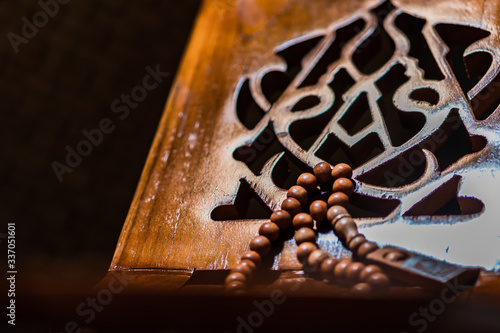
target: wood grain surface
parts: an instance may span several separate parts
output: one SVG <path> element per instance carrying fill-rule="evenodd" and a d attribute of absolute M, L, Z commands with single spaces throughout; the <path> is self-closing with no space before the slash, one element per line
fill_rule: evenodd
<path fill-rule="evenodd" d="M 133 283 L 137 291 L 154 289 L 171 291 L 179 289 L 181 294 L 209 294 L 221 292 L 224 275 L 247 249 L 250 241 L 256 234 L 260 225 L 285 196 L 285 192 L 261 176 L 273 172 L 274 165 L 262 163 L 262 170 L 256 174 L 249 171 L 246 164 L 233 158 L 234 151 L 243 145 L 251 146 L 258 138 L 260 129 L 253 132 L 243 125 L 235 110 L 235 92 L 242 84 L 242 77 L 258 72 L 264 65 L 280 67 L 275 48 L 290 40 L 322 31 L 334 22 L 348 21 L 362 10 L 376 6 L 381 1 L 279 0 L 270 1 L 260 0 L 220 1 L 204 1 L 181 66 L 176 78 L 112 261 L 106 282 L 115 271 L 137 276 Z M 303 284 L 300 295 L 316 297 L 346 297 L 342 288 L 324 285 L 304 274 L 294 254 L 296 246 L 290 237 L 275 252 L 276 256 L 267 263 L 268 268 L 279 271 L 263 278 L 256 289 L 257 294 L 265 295 L 271 288 L 299 281 Z M 498 13 L 498 1 L 475 1 L 469 6 L 459 5 L 452 1 L 433 2 L 431 8 L 426 1 L 393 1 L 393 5 L 440 19 L 458 20 L 467 12 L 470 20 L 477 20 L 476 24 L 498 31 L 498 20 L 493 13 Z M 477 286 L 460 297 L 464 300 L 500 304 L 500 278 L 492 273 L 483 273 Z M 249 200 L 255 196 L 265 205 L 263 213 L 253 214 L 248 207 L 239 210 L 236 201 L 238 192 L 247 191 L 241 198 Z M 431 297 L 427 292 L 396 285 L 388 297 L 401 298 L 422 298 Z M 342 250 L 332 232 L 323 234 L 323 244 L 329 252 L 339 257 L 350 256 L 349 252 Z M 220 206 L 220 219 L 212 212 Z M 361 218 L 357 221 L 361 226 L 367 221 Z M 246 210 L 247 216 L 237 215 Z"/>

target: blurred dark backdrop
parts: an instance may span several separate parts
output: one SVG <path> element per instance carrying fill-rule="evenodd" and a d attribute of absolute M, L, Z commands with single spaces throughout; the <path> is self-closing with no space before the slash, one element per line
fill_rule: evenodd
<path fill-rule="evenodd" d="M 52 10 L 53 17 L 39 13 L 45 11 L 37 1 L 29 0 L 0 0 L 0 69 L 1 119 L 0 144 L 2 161 L 0 165 L 1 195 L 1 234 L 6 232 L 8 222 L 15 222 L 17 230 L 17 250 L 18 287 L 19 295 L 47 297 L 83 292 L 97 283 L 106 273 L 168 95 L 199 7 L 199 0 L 174 1 L 156 0 L 73 0 Z M 112 133 L 105 134 L 101 143 L 70 173 L 65 173 L 61 183 L 50 165 L 55 161 L 64 164 L 67 144 L 74 149 L 85 137 L 81 131 L 96 129 L 103 118 L 110 118 L 116 127 Z M 153 68 L 157 66 L 169 76 L 122 120 L 111 109 L 112 102 L 142 83 L 148 65 Z M 31 22 L 38 19 L 38 33 L 26 30 L 24 18 Z M 1 242 L 2 253 L 6 252 L 5 241 Z M 26 37 L 26 31 L 35 36 L 20 40 Z M 56 1 L 42 0 L 48 4 Z"/>

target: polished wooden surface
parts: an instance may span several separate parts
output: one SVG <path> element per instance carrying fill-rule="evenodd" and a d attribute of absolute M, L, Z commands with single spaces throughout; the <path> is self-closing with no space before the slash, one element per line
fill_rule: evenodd
<path fill-rule="evenodd" d="M 239 120 L 234 109 L 235 93 L 244 76 L 258 72 L 266 63 L 280 66 L 275 53 L 276 47 L 287 41 L 328 28 L 332 23 L 348 20 L 362 11 L 377 5 L 381 1 L 336 1 L 243 0 L 239 1 L 204 1 L 181 67 L 178 73 L 115 252 L 108 276 L 102 283 L 106 283 L 114 271 L 134 276 L 130 292 L 139 293 L 154 290 L 159 292 L 201 295 L 221 294 L 225 274 L 248 248 L 250 242 L 266 218 L 239 219 L 231 210 L 239 190 L 245 186 L 239 181 L 243 178 L 268 207 L 267 216 L 276 209 L 287 193 L 271 182 L 272 163 L 263 164 L 261 175 L 252 174 L 245 164 L 233 158 L 233 152 L 240 146 L 251 143 L 266 126 L 260 125 L 250 132 Z M 265 264 L 268 268 L 277 272 L 267 272 L 253 292 L 264 297 L 274 288 L 283 288 L 285 293 L 299 297 L 348 297 L 344 288 L 326 285 L 303 273 L 295 255 L 296 246 L 290 234 L 281 249 L 275 249 L 275 257 Z M 433 3 L 432 9 L 423 2 L 393 1 L 394 5 L 430 16 L 437 22 L 447 15 L 450 19 L 459 20 L 468 11 L 468 17 L 474 24 L 498 31 L 498 17 L 491 13 L 498 13 L 500 1 L 476 1 L 469 5 L 448 1 Z M 500 279 L 494 273 L 483 273 L 477 286 L 461 295 L 461 300 L 481 303 L 484 299 L 500 305 Z M 412 298 L 419 299 L 433 297 L 428 292 L 396 285 L 387 298 Z M 429 163 L 422 181 L 432 179 L 436 181 L 451 178 L 452 172 L 444 173 L 437 172 L 437 161 L 427 152 L 426 157 Z M 338 257 L 349 256 L 331 232 L 322 235 L 324 248 Z M 378 224 L 382 219 L 361 219 L 356 220 L 360 226 Z M 220 221 L 213 215 L 214 208 L 226 206 L 228 211 L 222 210 Z M 369 185 L 358 182 L 358 190 L 367 194 Z M 402 152 L 394 149 L 385 155 L 386 160 Z M 361 166 L 355 172 L 355 177 L 363 174 L 369 167 Z M 410 190 L 404 193 L 414 199 L 420 192 Z M 306 167 L 314 165 L 319 159 L 306 159 Z M 289 286 L 299 282 L 299 292 Z M 403 197 L 401 193 L 394 189 L 392 195 Z M 296 155 L 303 156 L 304 152 L 295 150 Z M 445 92 L 445 96 L 454 97 L 453 93 Z"/>

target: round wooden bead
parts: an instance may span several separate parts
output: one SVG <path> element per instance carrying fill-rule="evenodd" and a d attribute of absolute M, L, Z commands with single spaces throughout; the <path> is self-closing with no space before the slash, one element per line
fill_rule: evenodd
<path fill-rule="evenodd" d="M 365 267 L 365 265 L 359 262 L 353 262 L 347 267 L 346 276 L 347 280 L 352 282 L 350 283 L 356 283 L 359 281 L 359 277 L 362 271 Z"/>
<path fill-rule="evenodd" d="M 347 208 L 349 204 L 349 198 L 345 193 L 341 192 L 336 192 L 332 194 L 331 194 L 327 202 L 329 207 L 334 206 L 341 206 L 345 208 Z"/>
<path fill-rule="evenodd" d="M 304 227 L 313 229 L 312 228 L 314 227 L 314 223 L 313 219 L 310 214 L 304 213 L 300 213 L 296 215 L 295 215 L 292 222 L 293 224 L 294 229 L 297 230 Z"/>
<path fill-rule="evenodd" d="M 359 246 L 366 242 L 366 239 L 364 235 L 362 234 L 358 234 L 348 242 L 347 243 L 347 247 L 351 252 L 356 253 L 357 250 Z"/>
<path fill-rule="evenodd" d="M 227 293 L 234 294 L 235 291 L 241 290 L 245 290 L 247 289 L 247 285 L 244 283 L 240 281 L 232 281 L 226 284 L 225 285 L 225 290 Z"/>
<path fill-rule="evenodd" d="M 320 222 L 324 221 L 326 219 L 326 215 L 328 208 L 328 207 L 326 202 L 322 200 L 317 200 L 313 202 L 312 202 L 309 208 L 312 218 Z"/>
<path fill-rule="evenodd" d="M 366 242 L 365 242 L 359 246 L 356 253 L 359 258 L 363 259 L 370 253 L 378 249 L 378 246 L 374 243 L 368 241 Z"/>
<path fill-rule="evenodd" d="M 335 218 L 336 218 L 341 215 L 346 215 L 350 216 L 346 209 L 344 207 L 340 206 L 333 206 L 329 208 L 327 212 L 327 219 L 330 223 L 335 222 Z"/>
<path fill-rule="evenodd" d="M 389 279 L 386 274 L 379 272 L 377 272 L 369 276 L 366 282 L 367 283 L 372 286 L 372 288 L 376 291 L 380 292 L 384 292 L 388 290 L 390 285 L 390 283 Z"/>
<path fill-rule="evenodd" d="M 320 183 L 324 183 L 328 182 L 331 178 L 332 177 L 331 172 L 332 172 L 332 168 L 330 164 L 326 162 L 320 162 L 314 167 L 313 171 L 317 179 Z"/>
<path fill-rule="evenodd" d="M 311 193 L 315 191 L 317 187 L 317 179 L 313 174 L 309 173 L 303 173 L 298 177 L 297 181 L 297 185 L 301 186 L 307 190 L 307 192 Z"/>
<path fill-rule="evenodd" d="M 334 280 L 334 269 L 336 265 L 337 265 L 339 261 L 337 259 L 333 258 L 327 258 L 327 259 L 323 261 L 320 267 L 320 270 L 322 274 L 323 278 L 331 282 Z"/>
<path fill-rule="evenodd" d="M 237 264 L 231 271 L 231 273 L 235 273 L 237 272 L 245 275 L 249 280 L 251 276 L 252 276 L 254 271 L 248 266 L 247 265 L 243 265 Z"/>
<path fill-rule="evenodd" d="M 307 259 L 307 266 L 308 270 L 312 272 L 318 272 L 322 263 L 322 262 L 328 258 L 328 254 L 322 250 L 318 249 L 311 252 Z"/>
<path fill-rule="evenodd" d="M 272 242 L 274 242 L 278 240 L 280 235 L 280 229 L 277 224 L 276 224 L 272 222 L 266 222 L 261 225 L 259 229 L 259 234 L 262 236 L 266 237 Z"/>
<path fill-rule="evenodd" d="M 229 284 L 231 282 L 235 281 L 239 281 L 243 283 L 246 283 L 248 279 L 247 276 L 239 272 L 232 272 L 227 276 L 225 280 L 225 284 Z"/>
<path fill-rule="evenodd" d="M 355 285 L 351 288 L 351 291 L 354 295 L 359 296 L 364 296 L 368 295 L 372 292 L 372 288 L 369 284 L 362 282 Z"/>
<path fill-rule="evenodd" d="M 345 285 L 347 281 L 346 276 L 347 269 L 351 262 L 351 260 L 345 259 L 343 259 L 335 266 L 334 271 L 334 276 L 335 280 L 338 284 Z"/>
<path fill-rule="evenodd" d="M 381 270 L 378 266 L 374 265 L 367 265 L 362 271 L 360 274 L 359 279 L 362 282 L 366 282 L 367 280 L 372 274 L 376 273 L 381 272 Z"/>
<path fill-rule="evenodd" d="M 301 244 L 300 244 L 297 249 L 297 257 L 300 263 L 301 262 L 302 264 L 303 261 L 307 259 L 311 252 L 312 252 L 317 249 L 317 247 L 314 243 L 310 242 L 305 242 Z"/>
<path fill-rule="evenodd" d="M 271 222 L 273 222 L 277 224 L 281 230 L 285 230 L 289 228 L 291 224 L 292 220 L 291 216 L 287 211 L 283 210 L 279 210 L 272 213 L 270 218 Z"/>
<path fill-rule="evenodd" d="M 351 196 L 354 191 L 354 186 L 353 182 L 349 179 L 345 178 L 342 177 L 335 180 L 332 187 L 332 191 L 335 192 L 342 192 L 346 194 L 347 196 Z"/>
<path fill-rule="evenodd" d="M 270 240 L 266 237 L 262 236 L 256 236 L 250 243 L 250 248 L 251 250 L 256 252 L 262 256 L 264 256 L 269 253 L 269 252 L 271 248 L 271 244 Z"/>
<path fill-rule="evenodd" d="M 359 234 L 358 231 L 357 226 L 353 219 L 350 217 L 344 217 L 340 219 L 334 224 L 334 231 L 336 235 L 347 243 L 351 241 L 353 238 Z"/>
<path fill-rule="evenodd" d="M 301 212 L 302 208 L 302 206 L 298 200 L 294 198 L 286 198 L 282 203 L 281 208 L 286 211 L 292 216 L 293 216 Z"/>
<path fill-rule="evenodd" d="M 255 268 L 252 268 L 253 270 L 257 268 L 257 267 L 261 265 L 262 261 L 261 255 L 255 251 L 247 251 L 241 258 L 242 262 L 245 260 L 252 262 L 254 264 Z"/>
<path fill-rule="evenodd" d="M 257 266 L 254 262 L 247 259 L 243 259 L 245 260 L 241 260 L 238 265 L 241 265 L 249 267 L 254 273 L 257 270 Z M 253 252 L 255 251 L 251 251 L 249 252 Z"/>
<path fill-rule="evenodd" d="M 401 252 L 397 251 L 390 251 L 384 255 L 384 258 L 391 261 L 399 261 L 403 260 L 407 258 L 407 255 Z"/>
<path fill-rule="evenodd" d="M 312 229 L 307 227 L 303 227 L 296 231 L 294 236 L 297 244 L 298 245 L 305 242 L 310 242 L 314 243 L 316 240 L 316 234 Z"/>
<path fill-rule="evenodd" d="M 287 197 L 295 198 L 296 199 L 303 205 L 307 202 L 308 198 L 308 194 L 307 190 L 303 187 L 298 185 L 291 186 L 287 193 Z"/>
<path fill-rule="evenodd" d="M 352 176 L 352 169 L 348 164 L 342 163 L 338 163 L 340 164 L 335 165 L 331 171 L 331 175 L 333 179 L 344 178 L 351 178 Z"/>

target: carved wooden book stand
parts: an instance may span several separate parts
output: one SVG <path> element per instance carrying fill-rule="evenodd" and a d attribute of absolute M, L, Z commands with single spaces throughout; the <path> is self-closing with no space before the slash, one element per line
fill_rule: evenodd
<path fill-rule="evenodd" d="M 236 264 L 260 226 L 279 206 L 298 175 L 324 160 L 332 164 L 343 162 L 353 165 L 356 187 L 349 210 L 363 233 L 376 244 L 394 246 L 456 264 L 483 269 L 475 287 L 464 292 L 463 302 L 481 302 L 488 297 L 500 300 L 500 278 L 493 272 L 500 269 L 500 138 L 500 1 L 404 1 L 212 0 L 203 5 L 159 127 L 108 274 L 126 274 L 133 277 L 129 290 L 176 295 L 212 295 L 223 297 L 223 283 L 229 269 Z M 249 294 L 266 298 L 276 288 L 293 297 L 341 299 L 350 295 L 341 286 L 329 285 L 303 272 L 295 254 L 296 245 L 291 233 L 283 239 Z M 351 256 L 332 231 L 319 232 L 318 245 L 336 258 Z M 433 294 L 401 283 L 393 286 L 386 298 L 423 299 Z M 238 302 L 233 297 L 224 302 Z"/>

